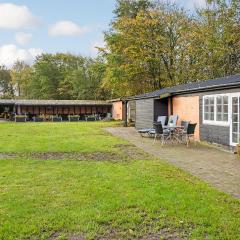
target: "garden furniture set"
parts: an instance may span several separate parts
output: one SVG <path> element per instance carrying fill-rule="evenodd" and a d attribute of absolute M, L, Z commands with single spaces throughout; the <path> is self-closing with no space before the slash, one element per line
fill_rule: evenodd
<path fill-rule="evenodd" d="M 153 123 L 153 128 L 143 129 L 138 130 L 138 131 L 142 137 L 146 136 L 149 137 L 153 137 L 155 142 L 157 138 L 160 138 L 161 142 L 162 145 L 168 142 L 173 143 L 186 143 L 188 147 L 191 139 L 195 140 L 194 137 L 195 129 L 197 124 L 195 123 L 191 123 L 188 121 L 181 121 L 181 125 L 177 125 L 178 119 L 178 115 L 172 115 L 170 116 L 169 116 L 167 124 L 166 125 L 167 116 L 160 116 L 158 117 L 156 122 Z"/>

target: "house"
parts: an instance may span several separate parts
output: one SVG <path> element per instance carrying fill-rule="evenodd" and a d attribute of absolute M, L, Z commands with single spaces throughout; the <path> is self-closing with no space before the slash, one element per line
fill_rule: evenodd
<path fill-rule="evenodd" d="M 239 134 L 240 130 L 240 75 L 230 76 L 206 81 L 184 84 L 162 89 L 152 92 L 131 97 L 124 99 L 125 105 L 129 107 L 129 102 L 135 102 L 135 126 L 137 129 L 153 127 L 153 122 L 157 120 L 157 116 L 177 114 L 179 117 L 179 125 L 181 120 L 191 121 L 193 123 L 197 123 L 195 138 L 199 140 L 217 143 L 223 145 L 234 146 L 239 142 L 240 138 Z M 128 115 L 128 109 L 124 115 Z"/>

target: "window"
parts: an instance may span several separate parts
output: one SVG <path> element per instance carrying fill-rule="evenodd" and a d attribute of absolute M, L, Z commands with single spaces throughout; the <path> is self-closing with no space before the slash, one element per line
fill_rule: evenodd
<path fill-rule="evenodd" d="M 227 122 L 228 120 L 228 96 L 217 96 L 216 109 L 216 121 L 222 121 Z"/>
<path fill-rule="evenodd" d="M 206 97 L 204 100 L 204 120 L 210 120 L 214 121 L 214 97 Z"/>
<path fill-rule="evenodd" d="M 228 101 L 229 103 L 228 96 L 226 95 L 212 95 L 210 96 L 204 96 L 203 99 L 203 110 L 204 108 L 203 115 L 203 123 L 210 124 L 222 125 L 221 124 L 227 125 L 228 123 Z"/>

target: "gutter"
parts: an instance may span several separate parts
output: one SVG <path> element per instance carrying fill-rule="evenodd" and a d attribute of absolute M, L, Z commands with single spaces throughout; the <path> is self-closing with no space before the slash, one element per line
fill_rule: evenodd
<path fill-rule="evenodd" d="M 225 89 L 237 88 L 240 87 L 240 81 L 239 83 L 235 84 L 237 83 L 229 84 L 225 84 L 220 86 L 216 85 L 214 85 L 210 87 L 205 87 L 189 90 L 182 90 L 174 92 L 172 92 L 172 95 L 179 95 L 191 93 L 204 92 L 213 90 L 213 91 Z"/>
<path fill-rule="evenodd" d="M 155 98 L 158 99 L 165 98 L 160 96 L 169 94 L 169 97 L 175 95 L 180 95 L 192 93 L 203 92 L 209 91 L 213 90 L 213 91 L 226 89 L 237 88 L 239 87 L 240 89 L 240 82 L 237 83 L 228 84 L 220 85 L 214 85 L 210 87 L 194 88 L 196 89 L 181 90 L 172 92 L 168 92 L 161 94 L 152 96 L 138 97 L 126 98 L 125 101 L 127 100 L 128 101 L 134 100 L 147 99 Z"/>

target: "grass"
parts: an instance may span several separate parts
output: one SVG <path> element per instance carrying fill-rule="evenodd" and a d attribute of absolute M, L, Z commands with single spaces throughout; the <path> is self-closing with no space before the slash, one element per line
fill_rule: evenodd
<path fill-rule="evenodd" d="M 129 148 L 128 143 L 107 134 L 100 128 L 114 123 L 92 123 L 14 124 L 8 123 L 0 125 L 1 133 L 2 131 L 0 142 L 1 152 L 53 152 L 95 152 L 106 152 L 106 159 L 99 161 L 89 160 L 79 161 L 71 159 L 50 159 L 50 160 L 25 157 L 24 156 L 0 160 L 0 239 L 138 239 L 142 237 L 146 239 L 168 239 L 171 235 L 172 239 L 192 239 L 240 239 L 239 231 L 240 227 L 240 201 L 216 190 L 194 177 L 155 158 L 142 153 L 139 149 L 131 147 L 133 157 L 124 155 L 123 150 Z M 110 152 L 119 155 L 119 161 L 111 161 Z M 61 132 L 65 137 L 51 146 L 51 140 L 59 139 Z M 139 153 L 142 158 L 136 160 L 134 151 Z M 119 148 L 119 143 L 125 147 Z M 30 139 L 35 139 L 31 143 Z"/>
<path fill-rule="evenodd" d="M 115 145 L 119 143 L 119 139 L 105 133 L 100 127 L 119 124 L 117 123 L 98 123 L 94 122 L 74 123 L 75 122 L 68 123 L 64 122 L 60 123 L 54 123 L 51 122 L 47 123 L 0 123 L 0 152 L 75 152 L 83 152 L 110 151 Z M 123 139 L 120 143 L 124 143 Z"/>

